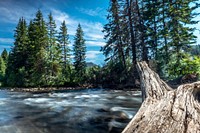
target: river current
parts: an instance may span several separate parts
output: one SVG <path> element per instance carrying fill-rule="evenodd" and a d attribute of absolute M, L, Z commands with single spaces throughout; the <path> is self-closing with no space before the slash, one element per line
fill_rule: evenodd
<path fill-rule="evenodd" d="M 2 90 L 0 92 L 0 133 L 117 133 L 121 132 L 138 110 L 141 104 L 141 96 L 140 92 L 128 91 L 113 90 L 109 90 L 89 89 L 89 90 L 57 92 L 36 94 L 31 93 L 13 92 Z"/>

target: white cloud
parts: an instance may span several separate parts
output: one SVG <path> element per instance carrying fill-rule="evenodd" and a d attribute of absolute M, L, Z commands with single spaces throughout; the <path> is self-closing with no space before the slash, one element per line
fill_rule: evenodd
<path fill-rule="evenodd" d="M 77 21 L 71 17 L 66 13 L 59 10 L 53 9 L 51 11 L 56 22 L 57 26 L 57 30 L 59 30 L 59 28 L 62 22 L 65 21 L 66 24 L 68 29 L 68 34 L 71 35 L 75 35 L 77 26 L 78 26 L 78 21 Z"/>
<path fill-rule="evenodd" d="M 97 7 L 96 9 L 91 9 L 81 8 L 77 8 L 77 10 L 84 14 L 86 14 L 90 16 L 98 16 L 102 17 L 102 14 L 104 14 L 104 9 L 102 8 Z"/>
<path fill-rule="evenodd" d="M 70 16 L 66 13 L 59 10 L 53 9 L 51 10 L 57 25 L 57 29 L 59 30 L 59 28 L 62 22 L 65 20 L 68 30 L 68 34 L 72 36 L 74 36 L 76 34 L 76 30 L 79 23 L 80 23 L 84 32 L 84 38 L 87 40 L 91 40 L 86 42 L 89 46 L 103 46 L 104 44 L 104 40 L 103 38 L 104 36 L 102 32 L 103 28 L 103 25 L 99 22 L 94 22 L 86 20 L 85 20 L 74 18 Z"/>
<path fill-rule="evenodd" d="M 56 20 L 60 22 L 62 22 L 64 20 L 68 20 L 69 16 L 68 14 L 64 13 L 54 9 L 52 9 L 53 14 L 57 15 L 56 16 Z"/>
<path fill-rule="evenodd" d="M 89 59 L 93 59 L 97 58 L 99 54 L 102 54 L 102 52 L 98 51 L 87 51 L 86 54 L 86 58 Z"/>
<path fill-rule="evenodd" d="M 86 45 L 89 46 L 104 46 L 105 44 L 105 42 L 99 41 L 86 41 Z"/>
<path fill-rule="evenodd" d="M 52 12 L 52 13 L 57 25 L 57 30 L 59 30 L 61 23 L 65 20 L 68 30 L 68 34 L 72 36 L 72 37 L 75 35 L 78 24 L 80 23 L 84 32 L 84 38 L 87 40 L 91 40 L 86 43 L 90 46 L 103 46 L 104 44 L 104 40 L 103 38 L 104 36 L 102 32 L 103 28 L 103 25 L 99 22 L 95 22 L 88 20 L 77 18 L 73 17 L 66 13 L 55 9 L 53 8 L 49 10 Z M 12 5 L 13 10 L 11 10 L 7 7 L 9 6 L 1 6 L 0 8 L 0 12 L 3 12 L 0 16 L 2 19 L 2 21 L 10 23 L 17 23 L 20 17 L 23 17 L 20 15 L 23 15 L 27 21 L 27 24 L 31 18 L 32 19 L 33 19 L 37 10 L 34 8 L 30 8 L 30 10 L 23 11 L 26 9 L 25 7 L 21 8 L 17 8 L 20 6 L 18 5 Z M 13 43 L 13 40 L 11 39 L 6 39 L 0 38 L 1 39 L 0 42 L 5 43 Z M 44 10 L 43 15 L 46 21 L 49 13 L 49 11 L 45 11 Z M 96 13 L 97 12 L 101 10 L 103 10 L 99 8 L 98 8 L 94 11 L 90 10 L 89 11 L 92 15 L 92 12 L 94 16 L 96 10 Z M 86 8 L 85 12 L 87 10 Z M 10 30 L 13 31 L 13 30 L 14 29 Z M 72 45 L 71 43 L 70 47 Z"/>
<path fill-rule="evenodd" d="M 95 31 L 92 31 L 92 32 L 88 32 L 87 37 L 89 37 L 90 39 L 92 39 L 92 40 L 102 40 L 104 36 L 103 36 L 103 33 L 99 34 L 98 33 L 95 33 Z M 93 32 L 93 33 L 92 33 Z"/>
<path fill-rule="evenodd" d="M 14 39 L 10 38 L 0 38 L 0 43 L 7 44 L 12 44 L 14 41 Z"/>
<path fill-rule="evenodd" d="M 15 9 L 12 9 L 12 10 L 5 7 L 0 7 L 0 12 L 1 12 L 0 16 L 2 21 L 9 23 L 13 23 L 14 24 L 18 22 L 19 18 L 23 17 L 27 20 L 30 20 L 33 16 L 33 12 L 35 12 L 35 10 L 33 11 L 34 10 L 29 10 L 23 11 L 25 10 L 21 8 L 17 8 L 13 7 Z"/>

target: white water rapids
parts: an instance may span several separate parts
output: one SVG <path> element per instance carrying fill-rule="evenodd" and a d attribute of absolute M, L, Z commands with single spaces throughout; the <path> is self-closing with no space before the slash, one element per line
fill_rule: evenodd
<path fill-rule="evenodd" d="M 91 89 L 87 90 L 71 91 L 60 92 L 35 94 L 29 93 L 14 92 L 4 91 L 0 91 L 0 133 L 110 133 L 114 133 L 121 132 L 135 114 L 139 108 L 141 104 L 141 99 L 140 92 L 129 91 L 111 90 L 106 90 Z"/>

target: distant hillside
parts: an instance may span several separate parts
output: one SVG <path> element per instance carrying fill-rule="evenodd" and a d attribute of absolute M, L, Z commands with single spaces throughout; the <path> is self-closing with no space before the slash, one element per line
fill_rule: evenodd
<path fill-rule="evenodd" d="M 197 45 L 192 45 L 191 48 L 191 54 L 194 55 L 200 55 L 200 45 L 199 44 Z"/>
<path fill-rule="evenodd" d="M 94 62 L 87 62 L 86 65 L 88 67 L 92 67 L 97 66 L 99 65 L 92 63 Z"/>

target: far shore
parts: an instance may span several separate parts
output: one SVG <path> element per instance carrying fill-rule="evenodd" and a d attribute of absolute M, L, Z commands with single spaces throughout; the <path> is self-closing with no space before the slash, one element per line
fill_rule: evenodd
<path fill-rule="evenodd" d="M 87 87 L 83 86 L 82 87 L 78 86 L 79 87 L 26 87 L 28 88 L 22 87 L 1 87 L 0 89 L 3 90 L 7 90 L 15 92 L 24 92 L 39 93 L 44 93 L 57 92 L 62 91 L 60 92 L 66 91 L 81 90 L 94 89 L 98 89 L 113 90 L 123 90 L 138 91 L 141 89 L 139 88 L 125 88 L 123 89 L 119 88 L 121 89 L 117 88 L 104 88 L 100 87 L 88 86 Z"/>
<path fill-rule="evenodd" d="M 0 87 L 0 90 L 7 90 L 15 92 L 23 92 L 40 93 L 46 93 L 57 92 L 70 91 L 83 90 L 92 89 L 96 89 L 113 90 L 117 90 L 134 91 L 140 91 L 140 87 L 139 85 L 137 86 L 133 86 L 135 87 L 131 86 L 121 85 L 122 84 L 118 85 L 114 85 L 116 86 L 110 85 L 105 86 L 107 87 L 103 87 L 100 85 L 94 85 L 96 86 L 89 84 L 85 84 L 80 86 L 76 86 L 68 87 L 70 86 L 64 87 Z M 173 88 L 176 89 L 178 85 L 182 85 L 179 83 L 179 84 L 173 81 L 172 82 L 168 82 L 168 85 Z"/>
<path fill-rule="evenodd" d="M 70 91 L 83 90 L 92 89 L 96 89 L 113 90 L 117 90 L 134 91 L 138 91 L 142 90 L 140 88 L 139 82 L 136 86 L 130 85 L 129 86 L 127 85 L 120 84 L 116 85 L 108 84 L 105 86 L 99 85 L 101 84 L 95 85 L 89 84 L 85 84 L 78 86 L 74 86 L 54 87 L 0 87 L 0 90 L 7 90 L 15 92 L 23 92 L 40 93 L 46 93 L 57 92 Z M 175 89 L 180 85 L 185 83 L 178 82 L 175 80 L 171 80 L 173 81 L 168 81 L 167 84 L 174 89 Z"/>

